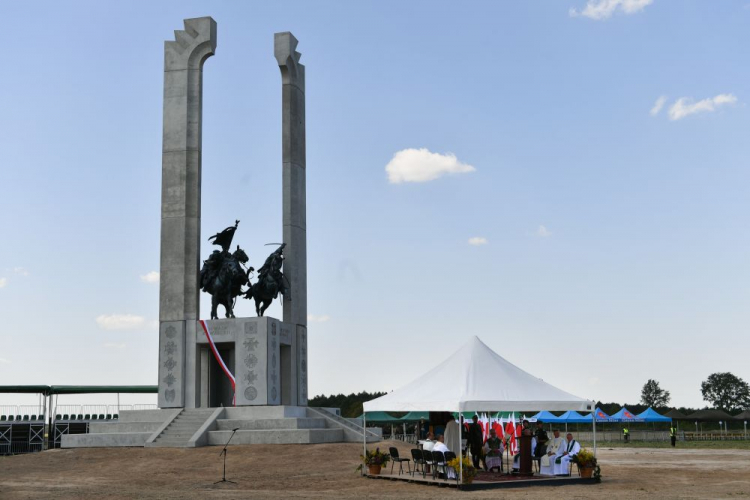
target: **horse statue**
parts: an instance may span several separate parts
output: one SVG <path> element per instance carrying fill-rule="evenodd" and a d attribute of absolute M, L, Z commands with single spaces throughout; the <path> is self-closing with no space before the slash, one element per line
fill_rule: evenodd
<path fill-rule="evenodd" d="M 217 310 L 218 305 L 224 305 L 226 318 L 234 318 L 233 309 L 237 296 L 243 294 L 242 287 L 249 284 L 248 275 L 255 269 L 251 268 L 246 272 L 243 267 L 249 260 L 248 256 L 238 245 L 236 251 L 230 254 L 227 250 L 215 250 L 204 263 L 200 273 L 201 290 L 212 295 L 211 319 L 218 319 Z"/>
<path fill-rule="evenodd" d="M 287 300 L 291 300 L 289 289 L 288 281 L 281 271 L 283 260 L 283 250 L 286 244 L 284 243 L 266 259 L 265 263 L 258 271 L 258 281 L 250 287 L 244 295 L 246 299 L 254 298 L 256 307 L 256 312 L 259 317 L 262 317 L 267 309 L 271 304 L 273 300 L 277 298 L 279 293 Z"/>

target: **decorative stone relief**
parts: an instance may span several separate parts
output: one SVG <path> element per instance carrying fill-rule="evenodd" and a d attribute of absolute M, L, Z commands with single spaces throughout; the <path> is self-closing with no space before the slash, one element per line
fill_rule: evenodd
<path fill-rule="evenodd" d="M 256 399 L 258 394 L 257 389 L 254 387 L 250 386 L 245 389 L 244 394 L 245 398 L 248 400 L 252 401 Z"/>
<path fill-rule="evenodd" d="M 184 373 L 184 322 L 162 322 L 160 327 L 159 374 L 159 392 L 158 403 L 160 407 L 183 407 Z"/>

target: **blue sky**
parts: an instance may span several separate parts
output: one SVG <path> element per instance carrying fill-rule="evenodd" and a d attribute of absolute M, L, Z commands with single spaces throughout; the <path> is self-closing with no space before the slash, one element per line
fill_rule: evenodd
<path fill-rule="evenodd" d="M 715 371 L 730 371 L 750 381 L 747 359 L 750 297 L 748 167 L 750 6 L 744 1 L 591 0 L 560 0 L 544 2 L 0 2 L 5 60 L 0 75 L 0 318 L 0 384 L 157 383 L 158 285 L 144 278 L 159 267 L 163 45 L 186 18 L 210 15 L 218 22 L 218 48 L 204 67 L 203 192 L 203 256 L 209 255 L 206 237 L 240 219 L 236 242 L 246 248 L 256 268 L 281 237 L 280 76 L 273 54 L 273 32 L 293 31 L 307 69 L 307 123 L 310 394 L 395 389 L 435 365 L 474 335 L 521 368 L 581 397 L 635 403 L 647 378 L 658 379 L 677 405 L 701 406 L 700 382 Z M 391 183 L 385 168 L 392 160 L 410 182 Z M 250 301 L 237 308 L 240 315 L 253 315 Z M 209 301 L 204 297 L 201 316 L 208 317 Z M 0 403 L 19 400 L 0 394 Z"/>

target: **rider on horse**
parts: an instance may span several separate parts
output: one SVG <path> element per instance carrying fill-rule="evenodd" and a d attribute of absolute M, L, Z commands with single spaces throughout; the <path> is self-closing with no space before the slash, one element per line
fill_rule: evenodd
<path fill-rule="evenodd" d="M 269 256 L 262 267 L 258 271 L 258 282 L 270 287 L 276 286 L 278 291 L 274 294 L 274 298 L 278 297 L 279 291 L 286 300 L 290 300 L 288 287 L 286 285 L 286 279 L 281 271 L 284 259 L 283 252 L 286 243 L 282 243 L 280 247 Z"/>

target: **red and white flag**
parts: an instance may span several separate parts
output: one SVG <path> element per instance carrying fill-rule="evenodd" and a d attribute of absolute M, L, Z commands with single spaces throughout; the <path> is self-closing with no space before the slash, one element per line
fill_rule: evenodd
<path fill-rule="evenodd" d="M 512 413 L 506 426 L 506 433 L 508 440 L 508 446 L 511 454 L 516 454 L 518 450 L 518 446 L 517 441 L 515 414 Z"/>

